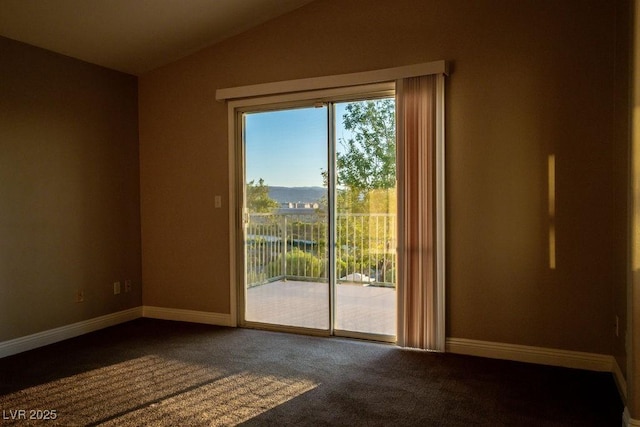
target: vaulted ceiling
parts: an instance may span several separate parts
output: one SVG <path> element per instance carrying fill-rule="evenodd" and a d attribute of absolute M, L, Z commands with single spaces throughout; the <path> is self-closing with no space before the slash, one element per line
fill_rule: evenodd
<path fill-rule="evenodd" d="M 0 35 L 92 63 L 128 73 L 138 75 L 173 61 L 256 26 L 311 2 L 313 0 L 1 0 L 0 5 Z"/>

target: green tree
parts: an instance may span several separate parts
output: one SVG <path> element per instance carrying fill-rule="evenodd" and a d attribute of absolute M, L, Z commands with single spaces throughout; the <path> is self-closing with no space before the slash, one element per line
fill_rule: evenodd
<path fill-rule="evenodd" d="M 396 158 L 395 122 L 395 99 L 381 99 L 347 103 L 342 119 L 344 128 L 353 136 L 338 139 L 338 143 L 344 148 L 337 153 L 337 184 L 344 187 L 337 192 L 337 205 L 340 211 L 356 213 L 379 212 L 395 211 Z M 327 171 L 323 170 L 322 174 L 324 185 L 328 185 Z"/>
<path fill-rule="evenodd" d="M 255 213 L 268 213 L 279 206 L 279 203 L 275 200 L 269 197 L 269 187 L 263 183 L 265 182 L 261 177 L 256 185 L 254 180 L 248 182 L 246 186 L 246 205 L 250 212 Z"/>
<path fill-rule="evenodd" d="M 347 103 L 343 117 L 344 128 L 354 136 L 337 140 L 345 150 L 337 154 L 337 176 L 338 184 L 361 193 L 376 189 L 387 189 L 395 187 L 396 177 L 395 109 L 395 101 L 391 99 L 381 99 Z"/>

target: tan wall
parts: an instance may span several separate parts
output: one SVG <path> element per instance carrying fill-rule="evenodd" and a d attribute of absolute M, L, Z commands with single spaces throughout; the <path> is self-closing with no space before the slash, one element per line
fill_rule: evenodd
<path fill-rule="evenodd" d="M 632 54 L 631 61 L 632 65 L 631 128 L 632 162 L 632 178 L 631 182 L 632 202 L 632 231 L 631 235 L 632 253 L 631 268 L 632 276 L 628 291 L 628 317 L 627 324 L 629 328 L 627 375 L 628 392 L 626 405 L 631 417 L 636 420 L 640 420 L 640 1 L 632 0 L 633 31 Z"/>
<path fill-rule="evenodd" d="M 613 354 L 622 372 L 626 374 L 627 357 L 626 353 L 627 315 L 627 298 L 628 266 L 630 261 L 629 230 L 629 208 L 630 150 L 630 102 L 631 38 L 632 24 L 631 20 L 632 6 L 630 0 L 618 0 L 617 5 L 615 28 L 616 39 L 614 89 L 614 132 L 613 159 L 613 180 L 612 206 L 616 215 L 613 221 L 614 254 L 613 299 L 613 306 L 614 314 L 619 316 L 619 334 L 614 340 Z"/>
<path fill-rule="evenodd" d="M 0 37 L 0 255 L 0 341 L 6 340 L 141 305 L 141 291 L 139 195 L 139 171 L 137 137 L 137 83 L 135 77 L 112 71 Z M 113 296 L 113 280 L 134 280 L 134 292 Z M 76 305 L 74 296 L 79 288 L 84 291 L 85 301 Z"/>
<path fill-rule="evenodd" d="M 292 13 L 170 65 L 140 77 L 139 86 L 144 304 L 225 313 L 229 313 L 229 231 L 226 206 L 228 187 L 226 106 L 213 100 L 217 88 L 376 69 L 442 59 L 452 60 L 452 74 L 447 83 L 447 323 L 448 336 L 612 354 L 613 342 L 614 290 L 624 286 L 625 251 L 617 248 L 627 213 L 616 209 L 614 186 L 621 181 L 613 166 L 622 160 L 614 151 L 614 3 L 606 1 L 450 1 L 318 0 Z M 557 173 L 556 206 L 557 269 L 549 269 L 547 167 L 549 154 L 556 155 Z M 225 209 L 213 209 L 214 194 L 224 195 Z"/>

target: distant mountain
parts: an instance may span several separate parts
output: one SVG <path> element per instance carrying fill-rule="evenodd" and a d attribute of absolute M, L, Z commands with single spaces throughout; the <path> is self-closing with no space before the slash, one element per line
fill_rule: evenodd
<path fill-rule="evenodd" d="M 326 188 L 322 187 L 287 187 L 269 186 L 269 197 L 281 203 L 295 202 L 310 203 L 319 202 L 326 194 Z"/>

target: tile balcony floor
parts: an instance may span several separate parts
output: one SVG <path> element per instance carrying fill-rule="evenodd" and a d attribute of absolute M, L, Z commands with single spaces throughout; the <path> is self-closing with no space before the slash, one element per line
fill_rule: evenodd
<path fill-rule="evenodd" d="M 328 283 L 289 281 L 274 282 L 250 288 L 247 292 L 246 321 L 328 330 L 329 324 Z M 336 329 L 340 330 L 396 336 L 396 292 L 394 288 L 363 286 L 359 284 L 338 284 L 336 291 Z"/>

